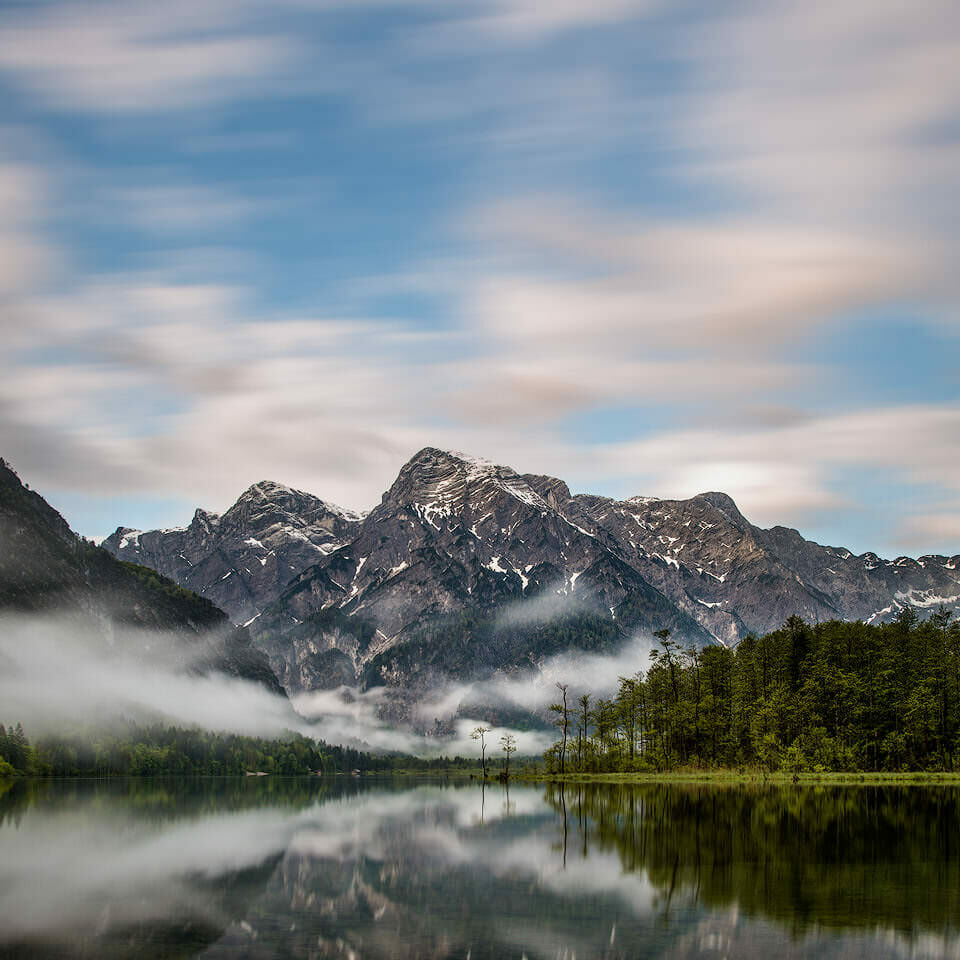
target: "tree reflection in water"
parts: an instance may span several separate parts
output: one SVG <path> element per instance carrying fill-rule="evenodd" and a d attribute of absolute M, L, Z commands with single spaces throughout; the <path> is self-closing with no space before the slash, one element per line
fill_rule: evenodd
<path fill-rule="evenodd" d="M 953 929 L 960 904 L 959 796 L 955 788 L 837 788 L 658 785 L 626 786 L 451 785 L 267 779 L 254 783 L 236 780 L 83 782 L 15 785 L 0 796 L 0 955 L 23 957 L 202 956 L 207 960 L 278 957 L 437 958 L 602 958 L 787 957 L 804 960 L 959 956 L 960 942 Z"/>
<path fill-rule="evenodd" d="M 679 894 L 687 904 L 715 909 L 735 906 L 747 914 L 784 921 L 798 935 L 812 925 L 835 928 L 887 927 L 905 933 L 953 930 L 960 911 L 960 790 L 950 786 L 766 786 L 570 784 L 548 786 L 545 798 L 562 819 L 562 847 L 566 857 L 568 802 L 576 805 L 581 856 L 588 857 L 591 851 L 613 851 L 625 873 L 641 872 L 653 884 L 665 915 Z"/>

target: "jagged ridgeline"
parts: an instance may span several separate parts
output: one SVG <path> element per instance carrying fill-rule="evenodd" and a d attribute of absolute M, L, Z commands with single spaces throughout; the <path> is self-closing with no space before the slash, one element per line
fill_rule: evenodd
<path fill-rule="evenodd" d="M 252 645 L 247 632 L 232 625 L 227 615 L 208 599 L 191 592 L 151 568 L 118 560 L 107 551 L 73 533 L 61 515 L 36 493 L 27 489 L 6 463 L 0 459 L 0 616 L 51 615 L 87 637 L 101 638 L 106 650 L 119 642 L 129 646 L 143 639 L 143 651 L 127 649 L 123 652 L 147 655 L 149 638 L 162 635 L 169 644 L 161 653 L 175 662 L 178 658 L 194 672 L 217 672 L 253 680 L 280 694 L 282 690 L 264 655 Z"/>
<path fill-rule="evenodd" d="M 277 483 L 255 483 L 222 517 L 199 510 L 186 528 L 143 532 L 120 527 L 103 545 L 118 557 L 151 566 L 223 607 L 237 624 L 246 624 L 288 691 L 350 683 L 430 686 L 445 678 L 470 679 L 533 663 L 562 649 L 613 650 L 626 639 L 667 627 L 686 644 L 729 644 L 776 629 L 794 614 L 814 623 L 833 619 L 885 622 L 906 606 L 931 609 L 960 603 L 960 557 L 933 556 L 890 560 L 812 543 L 788 528 L 760 529 L 746 520 L 728 495 L 710 492 L 683 501 L 636 497 L 621 501 L 571 492 L 560 479 L 528 474 L 461 454 L 427 448 L 412 457 L 373 511 L 357 514 Z"/>

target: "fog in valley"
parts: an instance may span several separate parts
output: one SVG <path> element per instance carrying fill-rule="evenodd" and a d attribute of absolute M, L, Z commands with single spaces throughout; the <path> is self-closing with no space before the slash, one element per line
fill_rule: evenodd
<path fill-rule="evenodd" d="M 396 692 L 389 688 L 320 690 L 297 694 L 289 699 L 275 695 L 257 683 L 215 672 L 200 673 L 212 649 L 201 642 L 187 647 L 181 635 L 112 626 L 93 625 L 69 617 L 22 615 L 0 619 L 0 723 L 21 722 L 30 737 L 124 724 L 155 722 L 270 738 L 292 731 L 333 744 L 346 744 L 422 756 L 478 756 L 479 747 L 470 734 L 477 725 L 487 726 L 488 757 L 499 754 L 501 737 L 512 732 L 521 755 L 540 755 L 555 738 L 551 729 L 522 731 L 487 723 L 484 708 L 528 711 L 546 725 L 549 704 L 559 699 L 558 682 L 569 684 L 568 703 L 581 692 L 607 696 L 615 690 L 619 678 L 645 668 L 649 659 L 650 642 L 634 639 L 614 655 L 564 653 L 547 659 L 541 666 L 470 683 L 451 683 L 432 689 L 417 703 L 413 726 L 393 726 L 382 719 L 382 706 Z M 434 720 L 442 720 L 444 735 L 435 735 Z"/>

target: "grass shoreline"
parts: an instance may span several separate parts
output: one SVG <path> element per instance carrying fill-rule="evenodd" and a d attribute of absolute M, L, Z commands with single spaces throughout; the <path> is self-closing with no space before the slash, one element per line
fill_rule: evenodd
<path fill-rule="evenodd" d="M 808 772 L 804 773 L 747 771 L 675 771 L 644 773 L 617 773 L 527 774 L 511 777 L 511 781 L 565 784 L 600 784 L 604 783 L 627 784 L 670 783 L 811 785 L 822 784 L 913 784 L 920 785 L 953 784 L 960 786 L 960 772 Z"/>
<path fill-rule="evenodd" d="M 597 773 L 569 773 L 563 775 L 522 769 L 509 777 L 510 784 L 634 784 L 799 785 L 848 785 L 871 784 L 926 785 L 960 785 L 960 771 L 856 772 L 833 771 L 793 773 L 784 771 L 768 772 L 753 770 L 691 770 L 652 772 Z M 318 776 L 322 779 L 333 778 L 371 780 L 398 779 L 433 779 L 473 781 L 493 785 L 506 783 L 496 773 L 489 773 L 484 779 L 479 768 L 475 771 L 459 769 L 426 771 L 409 768 L 390 770 L 366 770 L 357 775 L 347 771 L 333 771 Z M 21 775 L 13 777 L 0 777 L 0 783 L 94 780 L 227 779 L 244 779 L 244 774 L 196 774 L 157 773 L 153 774 L 115 774 L 97 777 L 89 775 L 65 776 Z M 271 779 L 319 779 L 317 774 L 275 774 L 266 775 Z"/>

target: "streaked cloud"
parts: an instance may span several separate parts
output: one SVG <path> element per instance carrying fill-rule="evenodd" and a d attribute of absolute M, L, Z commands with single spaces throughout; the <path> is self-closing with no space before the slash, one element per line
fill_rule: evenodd
<path fill-rule="evenodd" d="M 27 89 L 50 104 L 87 110 L 137 113 L 219 102 L 235 97 L 244 84 L 250 93 L 262 76 L 284 71 L 296 47 L 290 38 L 270 34 L 269 29 L 259 35 L 239 32 L 231 7 L 220 0 L 200 0 L 196 4 L 178 0 L 162 5 L 136 1 L 125 3 L 55 3 L 8 11 L 0 35 L 0 68 L 16 77 Z M 240 3 L 235 10 L 242 16 L 250 13 L 251 4 Z"/>
<path fill-rule="evenodd" d="M 960 540 L 960 502 L 955 502 L 946 510 L 938 512 L 926 512 L 905 517 L 895 532 L 895 542 L 905 550 L 914 551 L 936 549 L 953 556 L 957 551 L 957 544 Z"/>
<path fill-rule="evenodd" d="M 861 490 L 851 489 L 841 495 L 830 481 L 832 467 L 858 467 L 882 471 L 887 477 L 928 489 L 955 492 L 960 490 L 960 474 L 957 470 L 957 439 L 960 434 L 960 410 L 954 407 L 913 407 L 909 406 L 846 412 L 768 428 L 691 429 L 655 434 L 635 443 L 609 446 L 598 454 L 612 459 L 605 467 L 616 474 L 644 468 L 655 477 L 650 492 L 663 496 L 683 497 L 714 488 L 732 494 L 748 517 L 761 524 L 783 523 L 785 517 L 808 517 L 812 511 L 824 508 L 855 509 Z M 879 517 L 877 523 L 889 524 L 889 518 Z"/>
<path fill-rule="evenodd" d="M 423 444 L 465 448 L 523 469 L 557 473 L 587 488 L 676 495 L 726 488 L 754 521 L 806 524 L 860 513 L 860 535 L 878 531 L 877 547 L 940 542 L 952 535 L 960 457 L 954 392 L 937 398 L 922 370 L 904 368 L 895 401 L 879 383 L 868 398 L 839 388 L 860 369 L 855 357 L 832 363 L 831 344 L 854 329 L 883 336 L 880 319 L 896 309 L 952 345 L 960 315 L 955 259 L 960 143 L 960 14 L 946 1 L 743 2 L 680 11 L 653 0 L 464 3 L 388 0 L 359 8 L 335 0 L 128 2 L 14 6 L 0 13 L 0 80 L 19 131 L 0 159 L 0 300 L 7 350 L 0 362 L 0 449 L 36 487 L 179 497 L 221 508 L 248 483 L 268 475 L 358 508 L 374 502 L 404 459 Z M 898 488 L 904 506 L 884 516 L 870 491 L 850 486 L 850 470 L 872 469 L 868 484 Z"/>
<path fill-rule="evenodd" d="M 0 303 L 15 303 L 19 297 L 30 292 L 32 288 L 32 277 L 47 277 L 56 266 L 59 259 L 55 246 L 42 235 L 42 227 L 49 205 L 49 197 L 42 177 L 38 177 L 26 164 L 8 161 L 0 163 Z M 17 321 L 6 309 L 0 322 L 6 328 Z"/>

